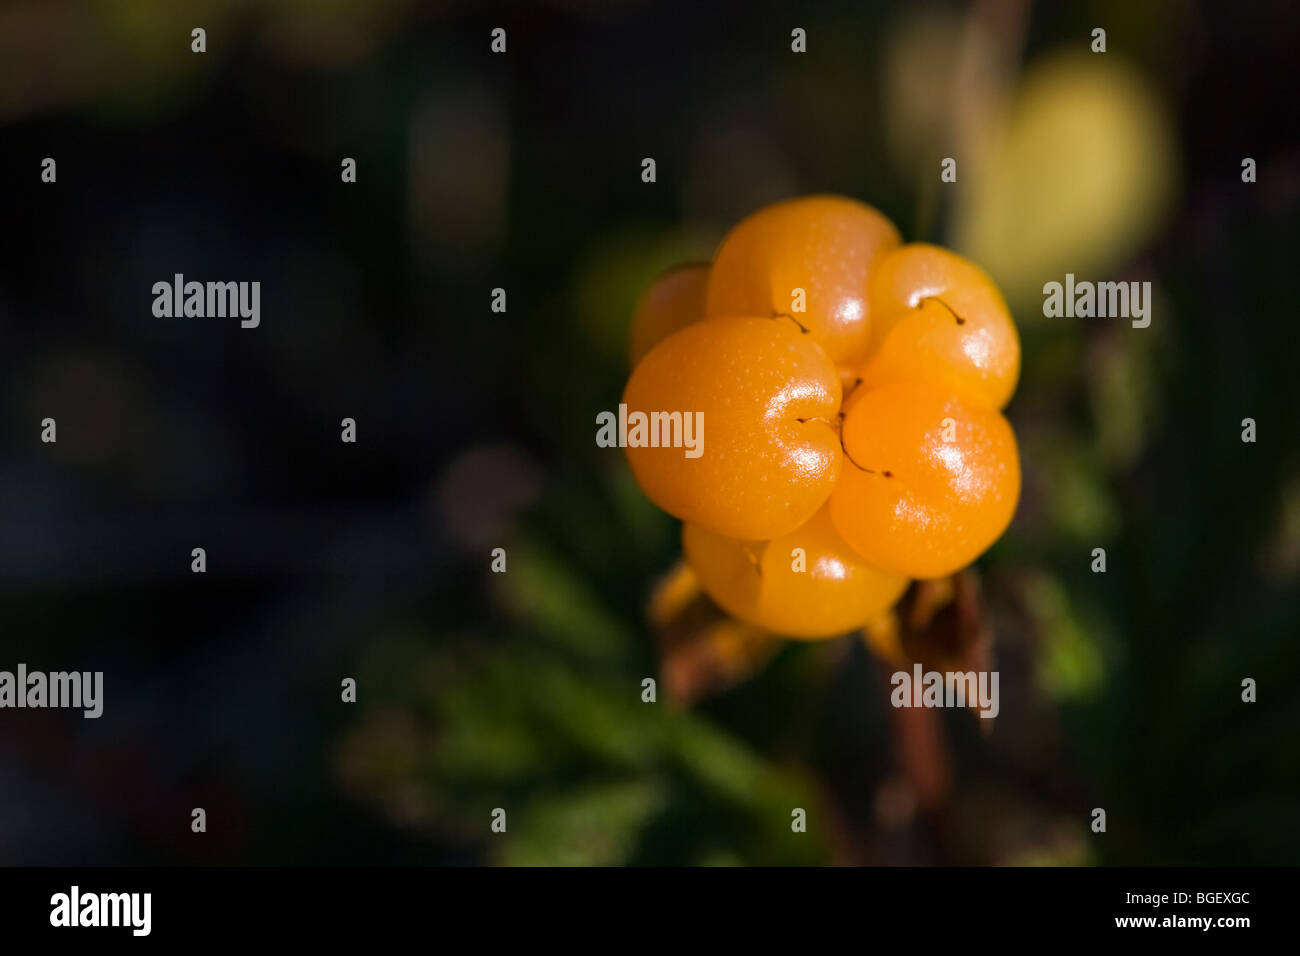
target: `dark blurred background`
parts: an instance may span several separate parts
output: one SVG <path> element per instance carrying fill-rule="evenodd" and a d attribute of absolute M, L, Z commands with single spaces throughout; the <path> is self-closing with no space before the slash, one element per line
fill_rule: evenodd
<path fill-rule="evenodd" d="M 862 863 L 1223 864 L 1300 862 L 1300 456 L 1295 443 L 1300 41 L 1293 3 L 675 3 L 632 0 L 516 4 L 246 0 L 47 2 L 0 7 L 0 395 L 0 668 L 104 670 L 104 717 L 34 710 L 0 712 L 0 863 Z M 988 737 L 967 712 L 912 723 L 888 707 L 888 669 L 857 639 L 783 645 L 686 700 L 641 703 L 641 680 L 666 666 L 645 612 L 653 586 L 678 558 L 677 525 L 642 498 L 619 453 L 594 447 L 595 412 L 616 407 L 626 375 L 626 323 L 636 296 L 665 265 L 708 256 L 726 228 L 764 202 L 808 192 L 841 192 L 880 207 L 909 239 L 945 243 L 990 269 L 1007 293 L 1023 335 L 1024 374 L 1008 412 L 1021 443 L 1025 488 L 1015 524 L 977 568 L 1001 684 L 1001 713 Z M 1153 322 L 1043 318 L 1041 285 L 1065 274 L 1153 282 Z M 262 282 L 262 326 L 244 331 L 235 319 L 155 319 L 151 285 L 173 277 Z M 940 159 L 958 158 L 958 183 L 939 183 Z M 808 833 L 791 833 L 791 807 L 808 809 Z M 494 547 L 508 551 L 507 574 L 488 571 Z M 1089 831 L 1092 807 L 1107 809 L 1107 833 Z M 44 417 L 57 419 L 58 444 L 39 441 Z M 358 183 L 340 182 L 342 158 L 357 159 Z M 488 831 L 495 807 L 508 810 L 507 834 Z M 40 182 L 42 158 L 57 159 L 57 184 Z M 206 808 L 208 832 L 191 833 L 191 808 Z M 356 418 L 357 443 L 340 442 L 341 418 Z M 193 547 L 207 549 L 207 573 L 190 573 Z M 189 52 L 193 27 L 207 30 L 207 53 Z M 1240 701 L 1244 677 L 1259 681 L 1258 703 Z M 1094 547 L 1107 549 L 1107 574 L 1089 571 Z M 641 158 L 657 159 L 657 183 L 641 182 Z M 343 678 L 358 680 L 357 703 L 340 701 Z M 793 28 L 806 29 L 808 53 L 791 53 Z M 507 29 L 506 55 L 489 50 L 496 26 Z M 1107 30 L 1107 53 L 1090 52 L 1094 27 Z M 1258 182 L 1242 183 L 1242 158 L 1256 160 Z M 1240 441 L 1245 417 L 1257 420 L 1258 442 Z M 507 290 L 507 313 L 489 309 L 495 287 Z"/>

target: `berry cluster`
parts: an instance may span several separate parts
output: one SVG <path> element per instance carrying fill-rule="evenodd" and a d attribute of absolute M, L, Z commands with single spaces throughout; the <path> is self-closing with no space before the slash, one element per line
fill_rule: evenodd
<path fill-rule="evenodd" d="M 986 550 L 1009 525 L 1019 496 L 1020 474 L 1015 436 L 1001 412 L 1016 386 L 1020 359 L 1018 338 L 1005 301 L 991 279 L 972 263 L 935 245 L 902 243 L 895 226 L 875 209 L 844 197 L 818 196 L 775 203 L 745 218 L 725 237 L 710 265 L 680 267 L 662 276 L 642 295 L 631 324 L 632 373 L 623 397 L 629 413 L 700 412 L 708 430 L 702 453 L 693 459 L 670 447 L 632 446 L 625 449 L 637 482 L 657 505 L 684 522 L 683 551 L 707 593 L 730 614 L 775 632 L 800 637 L 830 636 L 864 626 L 899 600 L 910 579 L 938 578 L 959 571 Z"/>

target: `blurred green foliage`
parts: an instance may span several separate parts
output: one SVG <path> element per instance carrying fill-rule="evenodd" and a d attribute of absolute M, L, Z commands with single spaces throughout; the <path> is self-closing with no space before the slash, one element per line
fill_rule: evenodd
<path fill-rule="evenodd" d="M 116 435 L 169 392 L 108 352 L 69 364 L 57 341 L 10 377 L 33 409 L 85 382 L 104 444 L 73 445 L 154 493 L 240 501 L 239 460 L 284 457 L 279 434 L 317 434 L 324 418 L 362 408 L 366 480 L 304 439 L 275 489 L 294 505 L 338 504 L 348 530 L 307 542 L 314 561 L 349 571 L 282 612 L 253 585 L 282 555 L 262 521 L 210 621 L 187 586 L 172 588 L 157 642 L 130 653 L 170 661 L 196 618 L 240 654 L 251 628 L 319 696 L 339 668 L 359 676 L 359 703 L 281 727 L 254 703 L 224 704 L 214 738 L 255 767 L 246 802 L 276 863 L 324 842 L 302 815 L 341 787 L 356 859 L 541 865 L 902 863 L 1155 864 L 1300 863 L 1300 645 L 1300 499 L 1293 317 L 1300 145 L 1286 109 L 1296 88 L 1295 13 L 1284 4 L 826 4 L 798 12 L 810 53 L 789 54 L 789 7 L 760 4 L 307 2 L 129 0 L 121 3 L 12 2 L 0 10 L 0 117 L 30 151 L 117 131 L 98 154 L 131 167 L 199 139 L 211 169 L 180 165 L 110 260 L 67 246 L 96 302 L 140 278 L 136 246 L 196 256 L 229 246 L 276 271 L 295 322 L 267 323 L 265 353 L 157 351 L 137 342 L 138 365 L 206 383 L 218 401 L 178 406 L 174 454 L 183 462 L 214 449 L 234 463 L 172 472 Z M 705 258 L 736 218 L 778 197 L 839 191 L 880 207 L 910 240 L 938 241 L 972 257 L 1002 283 L 1023 335 L 1023 378 L 1008 413 L 1020 440 L 1025 488 L 1013 528 L 979 563 L 1003 706 L 990 736 L 965 714 L 942 714 L 919 745 L 888 706 L 888 670 L 857 639 L 788 644 L 749 680 L 689 708 L 642 700 L 642 680 L 662 673 L 645 607 L 653 585 L 678 557 L 677 526 L 643 499 L 621 456 L 593 447 L 594 414 L 616 406 L 626 377 L 626 322 L 638 294 L 667 265 Z M 96 565 L 82 548 L 12 602 L 5 620 L 61 649 L 107 621 L 125 632 L 156 595 L 137 581 L 116 600 L 56 572 Z M 1065 274 L 1153 281 L 1154 324 L 1043 318 L 1041 285 Z M 221 218 L 261 175 L 294 198 L 255 194 L 295 225 Z M 426 507 L 428 490 L 465 463 L 479 500 Z M 60 320 L 11 322 L 9 289 L 0 299 L 8 360 L 32 328 L 75 339 Z M 915 768 L 924 757 L 953 780 L 940 802 L 921 806 Z M 354 504 L 397 501 L 407 510 L 352 530 Z M 337 196 L 337 153 L 359 155 L 359 188 Z M 226 176 L 185 210 L 187 232 L 165 216 L 206 177 Z M 510 55 L 491 59 L 487 29 L 510 27 Z M 7 279 L 46 275 L 16 248 Z M 509 288 L 509 312 L 487 312 L 488 289 Z M 1260 183 L 1239 182 L 1241 156 L 1259 159 Z M 1108 26 L 1108 53 L 1086 52 L 1096 23 Z M 209 54 L 187 52 L 194 25 L 208 29 Z M 246 377 L 272 383 L 239 410 Z M 937 177 L 944 156 L 960 158 L 955 185 Z M 1259 420 L 1259 443 L 1240 442 L 1241 419 Z M 1259 680 L 1259 703 L 1240 702 L 1242 678 Z M 659 181 L 639 181 L 643 156 L 657 157 Z M 507 549 L 507 574 L 487 570 L 494 546 Z M 1087 830 L 1096 806 L 1109 811 L 1105 836 Z M 808 833 L 791 832 L 793 809 L 808 810 Z M 1107 549 L 1107 573 L 1090 571 L 1094 547 Z M 508 811 L 506 834 L 488 829 L 496 807 Z M 181 676 L 213 672 L 202 655 Z M 471 459 L 486 443 L 512 454 Z"/>
<path fill-rule="evenodd" d="M 449 639 L 412 637 L 386 669 L 419 680 L 423 702 L 411 707 L 430 751 L 427 773 L 351 777 L 363 793 L 411 786 L 440 805 L 425 818 L 502 863 L 988 862 L 1034 864 L 1243 862 L 1300 858 L 1294 769 L 1283 728 L 1297 726 L 1285 689 L 1297 675 L 1295 562 L 1280 587 L 1254 578 L 1261 542 L 1243 522 L 1204 522 L 1226 498 L 1254 510 L 1257 529 L 1279 508 L 1275 484 L 1297 462 L 1238 442 L 1239 408 L 1292 408 L 1263 357 L 1265 331 L 1234 367 L 1259 369 L 1252 402 L 1233 403 L 1196 369 L 1216 349 L 1223 296 L 1203 290 L 1206 275 L 1226 275 L 1256 303 L 1286 301 L 1265 260 L 1220 272 L 1205 262 L 1225 236 L 1186 232 L 1201 195 L 1188 196 L 1174 101 L 1186 91 L 1151 36 L 1180 17 L 1146 23 L 1136 38 L 1113 19 L 1105 57 L 1087 53 L 1089 17 L 1049 16 L 1034 26 L 982 19 L 981 7 L 831 13 L 809 32 L 830 53 L 757 80 L 743 103 L 695 133 L 701 152 L 658 153 L 670 196 L 685 165 L 683 212 L 668 200 L 647 216 L 634 183 L 613 189 L 630 207 L 576 229 L 570 279 L 550 284 L 544 312 L 560 340 L 525 339 L 529 379 L 561 414 L 529 426 L 563 451 L 552 463 L 547 493 L 508 547 L 511 566 L 490 591 L 503 618 L 494 628 Z M 1009 413 L 1020 437 L 1026 487 L 1017 523 L 981 563 L 1005 704 L 992 738 L 980 739 L 963 714 L 942 719 L 956 783 L 945 807 L 908 810 L 899 739 L 883 703 L 883 668 L 851 640 L 789 647 L 751 681 L 687 713 L 639 701 L 640 678 L 658 673 L 643 612 L 650 586 L 676 557 L 674 526 L 641 500 L 622 462 L 593 453 L 584 417 L 616 403 L 625 369 L 625 322 L 638 293 L 666 265 L 703 258 L 734 216 L 789 192 L 846 191 L 899 216 L 907 239 L 936 239 L 969 254 L 1001 280 L 1023 330 L 1025 373 Z M 1048 323 L 1041 315 L 1041 283 L 1066 273 L 1154 279 L 1158 318 L 1150 330 L 1086 321 Z M 861 55 L 830 37 L 879 36 L 880 72 L 846 97 L 834 84 L 860 68 L 823 59 Z M 844 112 L 868 115 L 883 149 L 859 152 Z M 494 844 L 483 834 L 491 806 L 518 806 L 509 835 Z M 1271 703 L 1243 706 L 1238 685 L 1245 674 L 1269 677 Z M 1295 243 L 1239 215 L 1232 241 Z M 939 158 L 961 154 L 959 181 L 947 194 L 936 189 Z M 1112 829 L 1103 839 L 1087 830 L 1092 807 L 1107 807 Z M 790 808 L 814 806 L 808 835 L 790 833 Z M 715 104 L 736 93 L 716 76 L 704 99 Z M 1091 573 L 1093 547 L 1107 548 L 1107 573 Z M 798 113 L 765 113 L 764 102 L 800 103 Z M 757 44 L 762 31 L 750 23 L 734 43 Z M 566 363 L 591 372 L 579 382 L 558 373 Z M 365 750 L 364 720 L 346 749 Z M 1225 595 L 1224 563 L 1242 571 Z M 662 136 L 678 118 L 657 117 Z"/>

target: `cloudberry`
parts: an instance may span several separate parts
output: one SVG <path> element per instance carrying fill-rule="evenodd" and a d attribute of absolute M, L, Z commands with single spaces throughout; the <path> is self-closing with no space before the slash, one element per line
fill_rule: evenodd
<path fill-rule="evenodd" d="M 896 602 L 909 583 L 907 578 L 872 568 L 846 544 L 832 526 L 827 507 L 822 507 L 806 524 L 784 536 L 765 542 L 747 542 L 721 536 L 689 523 L 683 527 L 683 551 L 709 596 L 731 615 L 777 633 L 797 637 L 827 637 L 862 627 Z"/>
<path fill-rule="evenodd" d="M 857 369 L 864 390 L 896 382 L 928 382 L 955 392 L 965 399 L 994 409 L 1003 409 L 1015 388 L 1020 370 L 1020 343 L 1005 300 L 991 279 L 970 261 L 937 246 L 916 243 L 902 246 L 881 257 L 873 270 L 869 294 L 874 322 L 869 356 Z"/>
<path fill-rule="evenodd" d="M 676 267 L 661 274 L 646 290 L 637 302 L 632 318 L 629 339 L 630 366 L 634 368 L 650 349 L 678 329 L 704 317 L 705 295 L 709 269 L 707 265 L 692 264 Z"/>
<path fill-rule="evenodd" d="M 866 351 L 870 334 L 871 306 L 868 299 L 868 276 L 873 263 L 883 252 L 898 246 L 901 240 L 893 224 L 870 206 L 839 196 L 817 196 L 783 201 L 764 207 L 741 221 L 723 240 L 715 256 L 708 282 L 706 312 L 707 317 L 735 315 L 787 315 L 803 326 L 834 362 L 857 361 Z"/>
<path fill-rule="evenodd" d="M 698 413 L 705 426 L 698 457 L 687 457 L 682 447 L 634 447 L 630 436 L 626 453 L 638 483 L 653 502 L 674 516 L 727 536 L 752 540 L 775 538 L 801 526 L 824 504 L 840 472 L 841 446 L 834 426 L 841 395 L 837 369 L 820 348 L 787 320 L 768 318 L 729 318 L 686 325 L 652 348 L 633 372 L 623 395 L 628 414 Z"/>
<path fill-rule="evenodd" d="M 830 516 L 838 532 L 850 546 L 874 567 L 917 578 L 934 578 L 953 573 L 973 561 L 999 537 L 1011 520 L 1019 496 L 1020 470 L 1014 434 L 1002 415 L 924 383 L 899 383 L 868 390 L 852 402 L 843 420 L 844 467 L 829 502 Z"/>

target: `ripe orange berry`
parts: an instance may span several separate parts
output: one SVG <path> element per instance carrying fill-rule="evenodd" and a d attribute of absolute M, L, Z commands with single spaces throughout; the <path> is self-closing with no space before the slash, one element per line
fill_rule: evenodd
<path fill-rule="evenodd" d="M 801 526 L 824 504 L 840 472 L 841 447 L 834 426 L 841 396 L 837 370 L 821 349 L 786 319 L 731 318 L 686 325 L 650 350 L 634 370 L 623 395 L 629 423 L 635 413 L 701 413 L 702 441 L 697 457 L 688 457 L 682 447 L 635 447 L 630 427 L 626 452 L 635 477 L 647 496 L 668 513 L 723 535 L 754 540 L 774 538 Z"/>
<path fill-rule="evenodd" d="M 993 409 L 1003 409 L 1016 386 L 1020 363 L 1019 341 L 1007 304 L 991 278 L 970 261 L 937 246 L 919 243 L 903 245 L 880 258 L 872 272 L 869 295 L 874 325 L 871 333 L 872 349 L 858 370 L 866 389 L 896 382 L 927 382 L 957 393 L 964 399 Z"/>
<path fill-rule="evenodd" d="M 865 353 L 869 342 L 871 308 L 868 299 L 868 273 L 879 254 L 900 244 L 900 236 L 891 222 L 870 206 L 838 196 L 817 196 L 774 203 L 745 218 L 722 240 L 710 272 L 705 316 L 788 314 L 805 328 L 835 362 L 855 361 Z M 796 290 L 803 290 L 803 303 L 798 303 Z"/>
<path fill-rule="evenodd" d="M 635 307 L 630 326 L 629 342 L 630 366 L 634 368 L 643 356 L 656 344 L 680 328 L 703 318 L 706 288 L 709 270 L 707 265 L 694 264 L 675 267 L 661 274 L 641 296 Z"/>
<path fill-rule="evenodd" d="M 689 523 L 684 526 L 682 538 L 685 555 L 708 594 L 725 610 L 736 617 L 779 634 L 807 638 L 831 637 L 864 626 L 898 600 L 909 583 L 905 577 L 876 570 L 865 563 L 840 537 L 832 525 L 825 506 L 805 525 L 779 538 L 764 542 L 747 542 L 721 536 Z"/>
<path fill-rule="evenodd" d="M 1000 536 L 1011 520 L 1019 496 L 1020 472 L 1015 437 L 1003 415 L 926 384 L 889 384 L 855 396 L 844 417 L 842 433 L 845 458 L 840 479 L 829 500 L 830 517 L 843 539 L 872 566 L 917 578 L 935 578 L 950 574 L 972 562 Z"/>

